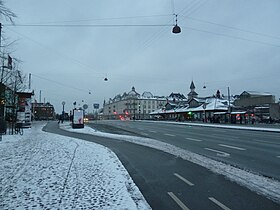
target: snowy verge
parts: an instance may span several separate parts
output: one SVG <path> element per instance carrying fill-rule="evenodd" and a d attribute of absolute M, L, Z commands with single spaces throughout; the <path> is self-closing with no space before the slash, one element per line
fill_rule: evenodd
<path fill-rule="evenodd" d="M 163 151 L 191 162 L 206 168 L 210 170 L 215 173 L 223 175 L 229 179 L 243 186 L 244 186 L 257 193 L 263 195 L 272 200 L 280 204 L 280 182 L 276 180 L 269 178 L 247 171 L 240 169 L 224 163 L 217 161 L 211 159 L 197 154 L 180 148 L 173 145 L 156 140 L 148 138 L 131 136 L 114 134 L 100 132 L 93 129 L 87 126 L 82 129 L 72 129 L 70 125 L 62 125 L 61 128 L 73 132 L 91 134 L 96 136 L 110 138 L 129 142 L 149 147 Z"/>
<path fill-rule="evenodd" d="M 134 210 L 151 209 L 143 196 L 120 161 L 112 151 L 105 147 L 94 143 L 72 138 L 44 132 L 42 131 L 43 123 L 37 124 L 35 122 L 31 129 L 24 129 L 24 136 L 14 135 L 5 135 L 0 143 L 0 209 L 103 209 L 130 209 Z"/>
<path fill-rule="evenodd" d="M 214 124 L 202 123 L 182 122 L 162 121 L 156 121 L 142 120 L 143 122 L 154 123 L 174 124 L 179 125 L 200 126 L 203 127 L 205 127 L 224 128 L 229 129 L 249 130 L 256 131 L 276 132 L 279 132 L 280 134 L 280 128 L 271 128 L 257 127 L 259 126 L 253 127 L 249 126 L 235 125 Z"/>

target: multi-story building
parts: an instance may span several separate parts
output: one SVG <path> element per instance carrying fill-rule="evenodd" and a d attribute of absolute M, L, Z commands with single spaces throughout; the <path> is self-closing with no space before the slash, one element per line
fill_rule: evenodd
<path fill-rule="evenodd" d="M 234 102 L 237 107 L 244 110 L 248 113 L 254 114 L 259 122 L 269 122 L 269 120 L 279 120 L 280 112 L 279 104 L 275 102 L 275 96 L 269 93 L 265 93 L 253 91 L 245 91 L 240 94 L 240 95 L 236 101 Z"/>
<path fill-rule="evenodd" d="M 48 103 L 38 103 L 36 102 L 32 104 L 34 119 L 37 120 L 54 120 L 55 118 L 55 110 L 53 105 L 47 102 Z"/>
<path fill-rule="evenodd" d="M 270 104 L 275 103 L 275 96 L 269 93 L 264 93 L 253 91 L 245 91 L 240 94 L 239 98 L 235 101 L 235 105 L 241 107 L 247 107 L 254 106 L 252 107 L 266 105 Z"/>
<path fill-rule="evenodd" d="M 145 92 L 141 95 L 137 92 L 133 86 L 131 91 L 127 93 L 126 92 L 121 95 L 120 94 L 111 99 L 107 102 L 104 101 L 103 108 L 103 118 L 106 119 L 150 119 L 149 113 L 163 107 L 167 101 L 166 97 L 153 96 L 153 94 L 149 92 Z"/>

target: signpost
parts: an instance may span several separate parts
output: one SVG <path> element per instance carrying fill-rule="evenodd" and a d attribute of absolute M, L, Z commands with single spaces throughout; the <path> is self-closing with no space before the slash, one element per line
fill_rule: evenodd
<path fill-rule="evenodd" d="M 96 103 L 94 104 L 93 105 L 93 106 L 95 110 L 96 116 L 96 121 L 98 117 L 98 113 L 97 110 L 99 109 L 99 105 L 100 104 Z"/>
<path fill-rule="evenodd" d="M 203 104 L 204 114 L 204 122 L 206 123 L 207 120 L 206 115 L 206 109 L 205 111 L 206 107 L 206 103 Z"/>
<path fill-rule="evenodd" d="M 62 121 L 63 119 L 62 124 L 63 122 L 65 117 L 65 113 L 64 109 L 66 102 L 64 100 L 62 103 L 63 108 L 62 113 Z"/>

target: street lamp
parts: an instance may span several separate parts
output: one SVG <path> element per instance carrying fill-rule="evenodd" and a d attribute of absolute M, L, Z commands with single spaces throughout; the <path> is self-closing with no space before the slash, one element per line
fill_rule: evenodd
<path fill-rule="evenodd" d="M 175 15 L 176 17 L 176 23 L 172 30 L 172 33 L 179 34 L 177 33 L 181 33 L 181 29 L 177 24 L 177 15 Z"/>
<path fill-rule="evenodd" d="M 64 107 L 66 103 L 65 102 L 64 100 L 62 103 L 63 108 L 62 113 L 62 118 L 64 121 Z"/>
<path fill-rule="evenodd" d="M 230 113 L 231 112 L 230 103 L 230 88 L 228 86 L 228 112 Z"/>

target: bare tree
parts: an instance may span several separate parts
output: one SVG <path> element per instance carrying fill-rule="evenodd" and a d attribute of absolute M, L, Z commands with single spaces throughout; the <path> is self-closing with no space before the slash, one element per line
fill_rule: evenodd
<path fill-rule="evenodd" d="M 6 18 L 4 19 L 11 21 L 9 22 L 13 23 L 13 18 L 16 18 L 16 14 L 11 11 L 11 10 L 6 7 L 5 8 L 4 1 L 2 0 L 0 0 L 0 16 Z"/>
<path fill-rule="evenodd" d="M 4 72 L 2 79 L 2 82 L 8 87 L 15 91 L 15 92 L 25 90 L 26 88 L 26 84 L 27 78 L 19 68 L 21 61 L 15 58 L 13 60 L 13 64 L 11 69 L 7 68 L 6 69 Z"/>

